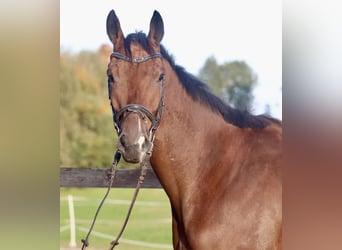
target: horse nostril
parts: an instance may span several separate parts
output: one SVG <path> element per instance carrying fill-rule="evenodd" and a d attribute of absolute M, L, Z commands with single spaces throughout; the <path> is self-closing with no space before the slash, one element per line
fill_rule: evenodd
<path fill-rule="evenodd" d="M 121 145 L 124 147 L 125 147 L 126 142 L 125 135 L 122 135 L 119 140 L 120 140 Z"/>

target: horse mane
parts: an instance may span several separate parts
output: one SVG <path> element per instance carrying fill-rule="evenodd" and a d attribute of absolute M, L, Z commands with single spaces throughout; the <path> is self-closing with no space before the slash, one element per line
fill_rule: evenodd
<path fill-rule="evenodd" d="M 225 121 L 234 125 L 240 128 L 264 128 L 272 123 L 272 122 L 281 123 L 279 120 L 269 117 L 266 115 L 251 115 L 248 111 L 244 111 L 231 107 L 218 97 L 212 93 L 207 84 L 185 70 L 184 67 L 177 65 L 172 55 L 170 55 L 163 45 L 160 45 L 160 51 L 164 59 L 167 60 L 178 77 L 188 95 L 195 101 L 203 104 L 208 107 L 214 112 L 222 116 Z M 139 43 L 148 54 L 154 53 L 153 49 L 148 40 L 146 34 L 141 32 L 137 32 L 128 35 L 125 40 L 124 43 L 126 54 L 131 57 L 130 43 L 134 42 Z"/>

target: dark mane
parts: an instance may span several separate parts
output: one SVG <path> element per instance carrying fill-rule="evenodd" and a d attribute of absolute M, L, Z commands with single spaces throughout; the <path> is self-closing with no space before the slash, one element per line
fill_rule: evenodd
<path fill-rule="evenodd" d="M 256 116 L 251 114 L 246 111 L 242 111 L 231 107 L 211 92 L 207 84 L 206 84 L 193 75 L 187 72 L 183 67 L 176 65 L 173 56 L 169 54 L 162 44 L 160 47 L 163 58 L 167 60 L 177 75 L 187 93 L 193 100 L 201 103 L 209 107 L 212 111 L 221 115 L 225 121 L 241 128 L 264 128 L 273 122 L 280 123 L 277 119 L 271 118 L 265 115 L 258 115 Z M 154 52 L 145 34 L 141 32 L 137 32 L 128 35 L 125 40 L 124 44 L 127 55 L 131 56 L 130 44 L 133 42 L 137 42 L 150 54 Z"/>

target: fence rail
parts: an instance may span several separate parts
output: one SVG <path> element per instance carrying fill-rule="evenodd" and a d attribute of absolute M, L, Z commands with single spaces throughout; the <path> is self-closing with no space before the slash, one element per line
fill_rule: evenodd
<path fill-rule="evenodd" d="M 108 187 L 108 182 L 107 173 L 108 169 L 94 168 L 66 168 L 62 167 L 64 168 L 60 168 L 60 187 Z M 129 188 L 135 188 L 140 174 L 140 169 L 118 169 L 112 187 Z M 152 169 L 148 169 L 142 188 L 162 188 L 161 184 Z"/>

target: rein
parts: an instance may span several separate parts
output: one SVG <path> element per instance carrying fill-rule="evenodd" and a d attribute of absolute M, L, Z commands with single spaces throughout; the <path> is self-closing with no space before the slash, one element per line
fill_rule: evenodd
<path fill-rule="evenodd" d="M 113 114 L 114 127 L 119 136 L 121 132 L 121 125 L 120 121 L 124 119 L 124 113 L 127 117 L 131 113 L 139 113 L 143 118 L 145 114 L 151 121 L 151 126 L 149 130 L 149 139 L 152 145 L 151 150 L 147 152 L 143 160 L 140 164 L 140 174 L 131 203 L 122 227 L 116 238 L 111 243 L 109 250 L 111 250 L 119 244 L 119 240 L 124 231 L 129 219 L 132 210 L 142 184 L 143 184 L 152 152 L 155 133 L 159 125 L 164 105 L 165 105 L 165 74 L 163 73 L 160 77 L 159 81 L 162 83 L 162 92 L 155 117 L 149 109 L 140 104 L 129 104 L 123 107 L 117 112 L 114 109 L 112 102 L 110 102 Z M 85 238 L 80 241 L 83 243 L 81 250 L 85 249 L 90 245 L 88 239 L 91 233 L 100 210 L 108 195 L 112 186 L 115 176 L 118 164 L 121 158 L 121 154 L 118 149 L 115 154 L 111 169 L 108 171 L 109 182 L 106 192 L 96 212 L 90 228 Z M 110 57 L 112 59 L 113 57 L 133 63 L 141 63 L 154 58 L 162 58 L 162 56 L 159 52 L 139 58 L 131 58 L 117 52 L 113 52 Z"/>
<path fill-rule="evenodd" d="M 114 249 L 115 246 L 119 244 L 119 240 L 125 229 L 132 210 L 139 192 L 140 188 L 144 181 L 144 180 L 147 170 L 148 165 L 147 162 L 149 162 L 150 155 L 146 155 L 140 166 L 141 166 L 141 170 L 140 174 L 131 203 L 122 227 L 120 231 L 115 240 L 112 241 L 111 244 L 110 250 Z M 108 175 L 110 176 L 109 183 L 107 189 L 107 191 L 104 196 L 95 214 L 93 221 L 89 230 L 86 236 L 86 238 L 81 240 L 83 244 L 81 249 L 83 250 L 90 245 L 88 239 L 93 229 L 96 220 L 100 210 L 101 209 L 104 202 L 109 194 L 111 188 L 114 180 L 117 168 L 117 166 L 121 158 L 121 153 L 118 151 L 116 151 L 112 165 L 111 169 L 109 170 Z"/>

